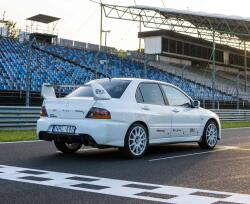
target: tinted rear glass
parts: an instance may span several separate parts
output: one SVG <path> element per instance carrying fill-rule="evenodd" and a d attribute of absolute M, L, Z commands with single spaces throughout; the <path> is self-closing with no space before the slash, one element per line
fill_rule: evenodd
<path fill-rule="evenodd" d="M 136 91 L 136 93 L 135 97 L 137 102 L 139 103 L 143 103 L 143 98 L 140 90 L 139 87 L 138 87 Z"/>
<path fill-rule="evenodd" d="M 128 80 L 122 80 L 113 79 L 109 80 L 105 80 L 96 82 L 98 83 L 103 86 L 103 87 L 109 94 L 112 98 L 120 98 L 130 83 L 132 81 Z M 77 89 L 67 96 L 68 97 L 93 97 L 93 92 L 91 87 L 89 86 L 84 86 L 86 87 L 81 87 Z"/>

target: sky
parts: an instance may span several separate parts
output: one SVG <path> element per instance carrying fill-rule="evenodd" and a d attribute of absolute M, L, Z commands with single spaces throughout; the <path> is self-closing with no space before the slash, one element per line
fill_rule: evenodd
<path fill-rule="evenodd" d="M 0 15 L 1 19 L 5 10 L 5 19 L 15 21 L 20 28 L 25 29 L 26 22 L 25 19 L 29 17 L 40 13 L 43 14 L 55 16 L 61 18 L 57 27 L 59 31 L 59 37 L 69 39 L 97 44 L 99 44 L 100 11 L 100 6 L 88 0 L 18 0 L 1 0 Z M 233 15 L 245 17 L 250 17 L 250 0 L 167 0 L 102 0 L 103 3 L 107 3 L 121 5 L 134 5 L 134 2 L 139 5 L 144 5 L 162 7 L 166 6 L 168 8 L 181 9 L 193 11 L 201 11 L 209 13 L 214 13 L 228 15 Z M 108 18 L 104 18 L 103 23 L 103 29 L 107 30 L 111 30 L 111 32 L 108 36 L 107 45 L 113 47 L 120 49 L 129 50 L 138 48 L 138 40 L 137 35 L 139 24 L 135 22 L 124 21 Z M 142 28 L 142 32 L 148 30 L 147 28 Z"/>

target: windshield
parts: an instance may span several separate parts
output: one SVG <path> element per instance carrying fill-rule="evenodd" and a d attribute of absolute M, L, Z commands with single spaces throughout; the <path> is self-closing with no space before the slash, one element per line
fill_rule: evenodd
<path fill-rule="evenodd" d="M 131 80 L 113 79 L 109 80 L 101 80 L 96 82 L 101 85 L 108 93 L 112 98 L 120 98 L 128 86 L 130 84 Z M 90 85 L 86 85 L 88 86 L 81 87 L 77 89 L 65 97 L 93 97 L 93 93 L 92 89 Z"/>

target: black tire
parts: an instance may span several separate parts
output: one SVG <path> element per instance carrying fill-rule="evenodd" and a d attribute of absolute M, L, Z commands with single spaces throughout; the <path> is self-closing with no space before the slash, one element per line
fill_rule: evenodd
<path fill-rule="evenodd" d="M 122 150 L 125 155 L 130 158 L 138 158 L 143 157 L 147 149 L 149 143 L 148 132 L 146 128 L 143 124 L 139 123 L 134 123 L 128 130 L 125 137 L 124 143 L 124 147 Z M 138 149 L 140 148 L 141 150 L 141 152 L 137 154 L 133 152 L 130 141 L 131 141 L 131 137 L 133 137 L 132 135 L 136 129 L 138 129 L 140 130 L 142 135 L 144 135 L 139 138 L 140 142 L 138 140 L 138 144 L 137 146 L 139 146 Z M 142 148 L 142 145 L 146 145 L 144 146 Z M 138 147 L 134 147 L 136 148 Z M 136 139 L 135 140 L 136 142 Z"/>
<path fill-rule="evenodd" d="M 218 137 L 219 131 L 217 124 L 213 121 L 212 120 L 208 121 L 204 129 L 202 137 L 200 142 L 198 142 L 198 143 L 200 147 L 200 148 L 205 149 L 214 149 L 214 148 L 216 145 L 218 141 Z M 209 138 L 211 136 L 208 136 L 208 131 L 209 131 L 208 129 L 211 128 L 216 128 L 216 134 L 212 136 L 212 139 L 211 137 L 209 141 Z"/>
<path fill-rule="evenodd" d="M 54 143 L 57 149 L 62 152 L 67 154 L 74 153 L 80 149 L 82 145 L 81 143 L 73 143 L 71 144 L 73 146 L 69 147 L 68 145 L 70 145 L 70 144 L 64 142 L 54 141 Z"/>

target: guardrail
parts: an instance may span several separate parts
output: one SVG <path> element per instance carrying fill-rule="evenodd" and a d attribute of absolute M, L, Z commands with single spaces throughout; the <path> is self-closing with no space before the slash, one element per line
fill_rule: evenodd
<path fill-rule="evenodd" d="M 35 129 L 36 123 L 36 122 L 39 118 L 39 115 L 40 107 L 34 107 L 14 106 L 0 106 L 0 130 L 29 129 Z M 220 116 L 221 121 L 250 121 L 250 110 L 240 110 L 224 109 L 216 110 L 211 110 L 216 113 Z"/>
<path fill-rule="evenodd" d="M 39 115 L 40 107 L 34 107 L 14 106 L 0 106 L 0 130 L 5 130 L 24 129 L 35 129 L 36 123 L 37 119 L 38 121 Z"/>
<path fill-rule="evenodd" d="M 250 121 L 250 110 L 241 110 L 225 109 L 221 109 L 217 110 L 210 110 L 218 114 L 220 118 L 221 121 Z"/>

